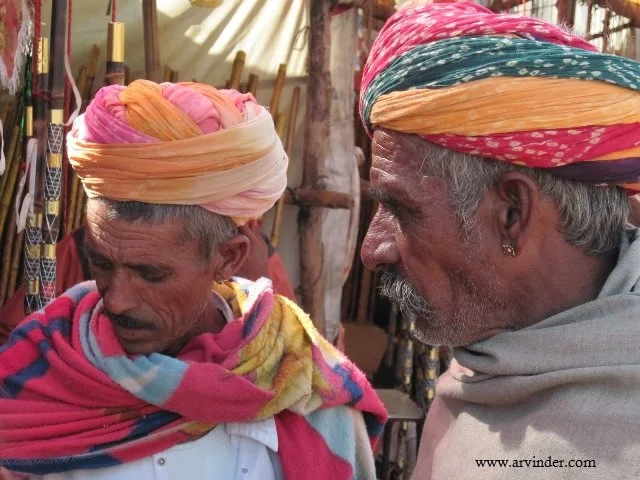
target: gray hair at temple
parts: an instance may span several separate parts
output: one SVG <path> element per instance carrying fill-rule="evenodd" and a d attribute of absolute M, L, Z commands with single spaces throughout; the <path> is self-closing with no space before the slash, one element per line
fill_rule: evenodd
<path fill-rule="evenodd" d="M 559 228 L 569 243 L 583 247 L 588 254 L 595 255 L 604 254 L 618 248 L 629 213 L 629 201 L 626 193 L 622 188 L 615 186 L 595 186 L 582 182 L 564 179 L 554 175 L 542 169 L 532 168 L 495 161 L 472 155 L 453 151 L 426 141 L 416 136 L 412 136 L 416 147 L 424 158 L 422 166 L 423 173 L 436 176 L 445 180 L 449 189 L 450 203 L 458 217 L 462 233 L 470 240 L 477 231 L 478 219 L 476 213 L 481 200 L 487 191 L 501 176 L 510 171 L 517 171 L 527 174 L 538 184 L 541 192 L 550 196 L 558 208 L 560 219 Z"/>
<path fill-rule="evenodd" d="M 204 260 L 210 259 L 213 252 L 220 244 L 238 234 L 238 229 L 230 217 L 217 214 L 195 205 L 180 205 L 152 204 L 135 201 L 118 201 L 102 197 L 90 199 L 90 202 L 99 202 L 107 208 L 108 219 L 116 219 L 128 222 L 140 221 L 157 224 L 162 223 L 174 223 L 181 222 L 184 227 L 180 240 L 185 242 L 195 240 L 199 240 L 200 252 Z"/>

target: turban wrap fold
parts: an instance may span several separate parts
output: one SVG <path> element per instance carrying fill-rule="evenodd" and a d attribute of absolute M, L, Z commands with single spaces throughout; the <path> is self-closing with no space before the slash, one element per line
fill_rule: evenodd
<path fill-rule="evenodd" d="M 270 114 L 256 102 L 252 95 L 195 83 L 159 84 L 145 80 L 137 80 L 127 87 L 115 85 L 102 88 L 88 107 L 85 114 L 77 118 L 67 138 L 68 157 L 90 198 L 100 196 L 122 201 L 133 200 L 147 203 L 197 205 L 216 213 L 230 217 L 238 224 L 263 214 L 276 202 L 286 187 L 286 173 L 288 160 L 276 131 Z"/>
<path fill-rule="evenodd" d="M 617 56 L 599 53 L 594 45 L 544 21 L 510 14 L 495 14 L 474 2 L 430 4 L 402 9 L 389 19 L 374 43 L 363 73 L 360 103 L 361 118 L 369 132 L 378 127 L 420 135 L 428 141 L 450 149 L 505 162 L 546 169 L 561 177 L 600 185 L 613 184 L 623 186 L 631 194 L 640 192 L 640 63 Z"/>

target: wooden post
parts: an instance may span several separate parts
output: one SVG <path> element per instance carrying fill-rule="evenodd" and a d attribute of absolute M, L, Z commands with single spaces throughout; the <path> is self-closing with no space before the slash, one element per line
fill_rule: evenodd
<path fill-rule="evenodd" d="M 280 64 L 276 77 L 276 81 L 270 104 L 270 111 L 271 115 L 275 118 L 279 111 L 279 105 L 281 94 L 283 88 L 286 75 L 286 64 Z"/>
<path fill-rule="evenodd" d="M 603 53 L 609 53 L 610 28 L 610 22 L 612 14 L 612 10 L 607 7 L 605 14 L 603 25 L 602 48 Z"/>
<path fill-rule="evenodd" d="M 310 63 L 307 87 L 305 130 L 303 187 L 310 187 L 316 189 L 324 189 L 321 180 L 325 173 L 325 158 L 328 146 L 330 105 L 331 101 L 330 90 L 330 21 L 328 0 L 311 1 L 311 14 L 309 44 Z M 298 219 L 300 238 L 300 257 L 301 277 L 300 296 L 302 305 L 321 334 L 325 336 L 323 257 L 322 228 L 322 209 L 316 206 L 301 210 Z"/>
<path fill-rule="evenodd" d="M 249 77 L 247 85 L 247 92 L 252 94 L 255 98 L 256 94 L 258 81 L 259 77 L 257 75 L 253 74 L 249 74 Z"/>
<path fill-rule="evenodd" d="M 145 54 L 145 71 L 147 79 L 156 82 L 160 82 L 160 60 L 159 49 L 158 26 L 156 0 L 142 0 L 143 14 L 143 27 Z"/>
<path fill-rule="evenodd" d="M 575 7 L 575 0 L 557 0 L 556 6 L 558 13 L 558 23 L 569 27 L 573 27 L 574 23 Z"/>
<path fill-rule="evenodd" d="M 237 90 L 239 89 L 245 61 L 246 57 L 246 53 L 240 50 L 236 54 L 233 64 L 232 69 L 228 83 L 228 88 L 232 89 Z"/>

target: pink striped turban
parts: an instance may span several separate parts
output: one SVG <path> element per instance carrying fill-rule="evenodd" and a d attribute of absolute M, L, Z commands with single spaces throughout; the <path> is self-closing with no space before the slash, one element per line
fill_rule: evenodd
<path fill-rule="evenodd" d="M 288 159 L 276 131 L 270 114 L 249 94 L 242 94 L 233 90 L 218 90 L 211 86 L 194 83 L 160 84 L 138 79 L 127 87 L 115 85 L 102 88 L 83 114 L 75 121 L 67 139 L 68 157 L 90 198 L 100 196 L 122 201 L 133 200 L 147 203 L 196 205 L 219 214 L 232 217 L 237 224 L 243 224 L 247 219 L 258 217 L 271 208 L 286 188 Z"/>

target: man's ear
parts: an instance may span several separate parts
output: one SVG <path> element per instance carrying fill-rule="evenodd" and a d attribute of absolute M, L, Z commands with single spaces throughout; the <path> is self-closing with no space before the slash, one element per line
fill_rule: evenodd
<path fill-rule="evenodd" d="M 495 211 L 495 227 L 503 246 L 511 246 L 516 254 L 523 251 L 525 245 L 532 232 L 535 214 L 538 210 L 540 205 L 540 193 L 539 188 L 535 181 L 524 173 L 516 172 L 507 172 L 499 178 L 495 185 L 495 190 L 497 197 L 497 207 Z"/>
<path fill-rule="evenodd" d="M 228 279 L 235 275 L 244 263 L 249 253 L 250 241 L 245 235 L 240 234 L 224 242 L 216 248 L 215 254 L 216 270 L 216 276 L 220 279 Z"/>

